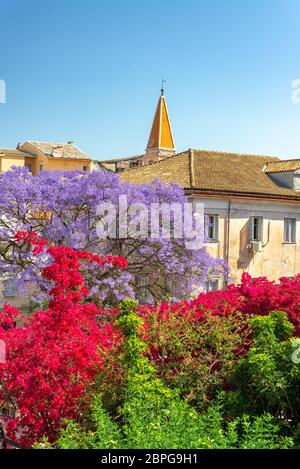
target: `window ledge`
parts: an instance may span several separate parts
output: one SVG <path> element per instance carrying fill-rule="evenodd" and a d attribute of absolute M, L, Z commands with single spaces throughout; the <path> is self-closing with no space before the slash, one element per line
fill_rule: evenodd
<path fill-rule="evenodd" d="M 281 243 L 284 245 L 295 245 L 298 243 L 294 242 L 290 242 L 284 241 Z"/>

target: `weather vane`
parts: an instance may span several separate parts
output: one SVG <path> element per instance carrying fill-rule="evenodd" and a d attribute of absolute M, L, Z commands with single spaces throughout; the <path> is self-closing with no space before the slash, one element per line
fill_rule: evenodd
<path fill-rule="evenodd" d="M 162 80 L 161 94 L 162 97 L 164 94 L 164 83 L 167 83 L 165 82 L 167 81 L 162 78 L 161 82 Z"/>

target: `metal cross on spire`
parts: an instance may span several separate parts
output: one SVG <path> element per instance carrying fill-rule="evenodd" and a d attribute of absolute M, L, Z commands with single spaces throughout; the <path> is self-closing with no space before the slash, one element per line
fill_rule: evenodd
<path fill-rule="evenodd" d="M 161 94 L 162 97 L 164 94 L 164 83 L 166 83 L 166 79 L 165 81 L 163 77 L 161 81 L 162 81 Z"/>

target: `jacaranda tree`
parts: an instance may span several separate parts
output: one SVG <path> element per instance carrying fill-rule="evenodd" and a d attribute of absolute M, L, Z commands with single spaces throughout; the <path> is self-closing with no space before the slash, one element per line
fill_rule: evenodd
<path fill-rule="evenodd" d="M 153 238 L 149 235 L 141 237 L 132 234 L 129 229 L 127 234 L 116 232 L 116 237 L 106 238 L 100 237 L 97 228 L 103 217 L 97 210 L 104 202 L 108 206 L 118 207 L 120 195 L 126 195 L 128 205 L 135 203 L 145 204 L 150 209 L 151 204 L 176 204 L 183 207 L 186 200 L 182 188 L 174 184 L 168 186 L 158 182 L 145 185 L 135 185 L 121 182 L 118 176 L 108 171 L 99 171 L 88 174 L 84 172 L 52 172 L 44 171 L 33 177 L 26 168 L 15 168 L 0 175 L 0 267 L 3 278 L 15 277 L 20 292 L 30 285 L 39 300 L 46 298 L 50 287 L 48 281 L 40 275 L 41 269 L 49 263 L 49 255 L 42 253 L 33 257 L 31 252 L 16 240 L 15 235 L 17 230 L 33 231 L 48 240 L 49 244 L 64 244 L 76 249 L 83 249 L 101 255 L 123 255 L 129 260 L 128 270 L 112 269 L 108 265 L 99 271 L 93 264 L 86 267 L 86 280 L 91 300 L 97 304 L 106 304 L 113 305 L 125 297 L 135 297 L 146 302 L 155 302 L 166 297 L 180 298 L 190 294 L 199 285 L 204 283 L 209 273 L 213 271 L 224 273 L 225 269 L 221 260 L 213 260 L 204 247 L 193 249 L 186 245 L 186 239 L 173 236 L 167 237 L 160 231 L 158 237 Z M 136 215 L 138 221 L 138 215 L 131 214 L 131 222 Z"/>

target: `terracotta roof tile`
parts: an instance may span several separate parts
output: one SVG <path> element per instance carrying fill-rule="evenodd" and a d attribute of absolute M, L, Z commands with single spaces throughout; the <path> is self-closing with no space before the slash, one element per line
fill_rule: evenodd
<path fill-rule="evenodd" d="M 24 143 L 28 143 L 49 157 L 56 158 L 74 159 L 89 160 L 91 159 L 90 156 L 81 151 L 79 148 L 72 143 L 67 144 L 63 143 L 54 143 L 34 141 L 29 141 L 29 140 Z"/>
<path fill-rule="evenodd" d="M 269 156 L 244 154 L 199 150 L 188 150 L 149 165 L 139 167 L 125 171 L 119 176 L 122 180 L 138 184 L 141 183 L 150 182 L 155 179 L 159 179 L 166 183 L 175 182 L 179 184 L 185 189 L 256 195 L 272 196 L 277 197 L 300 198 L 300 192 L 281 186 L 270 178 L 264 170 L 266 164 L 277 164 L 278 158 Z"/>
<path fill-rule="evenodd" d="M 142 159 L 144 155 L 133 155 L 135 156 L 120 157 L 107 160 L 94 160 L 94 162 L 102 164 L 119 163 L 117 162 L 124 161 L 137 160 Z"/>
<path fill-rule="evenodd" d="M 191 186 L 189 164 L 189 152 L 183 152 L 154 163 L 128 170 L 121 173 L 120 178 L 125 181 L 132 182 L 137 184 L 142 183 L 148 183 L 155 179 L 159 179 L 167 183 L 176 182 L 185 188 Z"/>
<path fill-rule="evenodd" d="M 265 170 L 266 174 L 267 173 L 286 172 L 293 171 L 300 169 L 300 159 L 295 159 L 291 160 L 279 161 L 268 163 L 267 164 Z"/>

